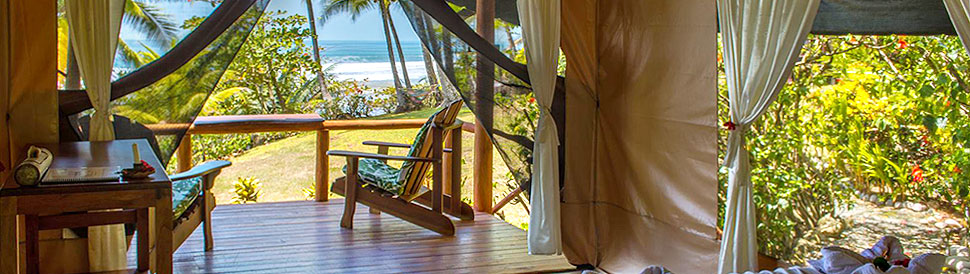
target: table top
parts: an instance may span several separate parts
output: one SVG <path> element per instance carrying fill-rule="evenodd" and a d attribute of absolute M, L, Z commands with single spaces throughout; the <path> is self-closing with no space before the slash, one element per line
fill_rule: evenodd
<path fill-rule="evenodd" d="M 12 179 L 0 190 L 0 196 L 14 196 L 75 193 L 131 190 L 163 188 L 171 188 L 171 182 L 160 161 L 153 151 L 149 143 L 144 139 L 102 141 L 94 142 L 69 142 L 54 144 L 34 144 L 37 146 L 49 149 L 54 157 L 50 168 L 69 168 L 107 166 L 120 166 L 125 169 L 133 164 L 132 144 L 137 143 L 141 159 L 145 161 L 155 168 L 156 172 L 145 179 L 133 180 L 123 180 L 108 182 L 94 182 L 53 184 L 25 187 L 18 186 Z"/>

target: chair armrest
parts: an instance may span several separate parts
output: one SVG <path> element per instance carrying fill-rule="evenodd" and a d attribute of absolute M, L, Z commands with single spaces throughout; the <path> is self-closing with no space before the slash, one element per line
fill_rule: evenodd
<path fill-rule="evenodd" d="M 377 146 L 393 147 L 398 148 L 409 148 L 412 146 L 408 144 L 398 143 L 387 142 L 375 141 L 365 141 L 361 143 L 364 145 Z"/>
<path fill-rule="evenodd" d="M 434 127 L 439 128 L 446 132 L 450 130 L 463 128 L 462 127 L 464 123 L 464 122 L 456 119 L 452 124 L 448 125 L 440 125 L 436 123 L 432 123 Z"/>
<path fill-rule="evenodd" d="M 389 142 L 373 141 L 365 141 L 361 144 L 366 145 L 382 147 L 406 148 L 410 148 L 412 146 L 408 144 L 396 143 Z M 445 152 L 450 152 L 453 150 L 450 148 L 443 148 L 444 153 Z"/>
<path fill-rule="evenodd" d="M 420 162 L 439 162 L 440 160 L 436 159 L 415 157 L 387 155 L 370 153 L 336 150 L 327 151 L 327 155 L 334 156 L 341 156 L 359 158 L 367 158 L 383 160 L 415 161 Z"/>
<path fill-rule="evenodd" d="M 216 161 L 211 161 L 198 165 L 187 171 L 171 175 L 169 177 L 172 181 L 183 180 L 207 175 L 213 173 L 219 172 L 222 169 L 231 165 L 229 161 L 218 160 Z"/>

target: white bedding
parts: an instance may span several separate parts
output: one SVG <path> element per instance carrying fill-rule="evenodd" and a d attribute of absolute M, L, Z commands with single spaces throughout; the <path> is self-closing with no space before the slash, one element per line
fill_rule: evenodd
<path fill-rule="evenodd" d="M 937 274 L 941 273 L 946 257 L 937 253 L 924 254 L 911 259 L 904 253 L 902 245 L 896 237 L 886 236 L 879 240 L 874 246 L 859 253 L 837 246 L 823 248 L 821 251 L 822 259 L 809 261 L 810 266 L 804 267 L 779 268 L 773 271 L 762 271 L 757 274 Z M 884 256 L 889 263 L 901 262 L 909 259 L 908 265 L 893 265 L 886 271 L 879 270 L 872 262 L 875 258 Z M 756 274 L 750 271 L 744 274 Z"/>

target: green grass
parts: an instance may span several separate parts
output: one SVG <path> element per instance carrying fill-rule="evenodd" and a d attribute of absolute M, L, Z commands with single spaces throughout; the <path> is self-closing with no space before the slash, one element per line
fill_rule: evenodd
<path fill-rule="evenodd" d="M 217 179 L 213 191 L 218 203 L 231 203 L 233 184 L 238 178 L 253 177 L 259 179 L 262 185 L 259 202 L 306 200 L 301 189 L 314 187 L 316 137 L 314 133 L 303 133 L 298 135 L 256 147 L 229 160 L 234 164 L 225 169 Z M 398 130 L 339 130 L 330 132 L 330 149 L 372 152 L 376 152 L 376 147 L 360 145 L 364 141 L 383 141 L 411 144 L 418 129 L 400 129 Z M 462 157 L 463 199 L 470 204 L 472 190 L 473 134 L 464 132 L 462 144 Z M 495 201 L 501 200 L 509 190 L 504 188 L 508 170 L 496 150 L 494 159 L 493 184 L 497 187 L 493 191 Z M 509 222 L 521 226 L 529 219 L 521 205 L 507 205 L 501 213 Z M 381 116 L 370 119 L 426 119 L 436 110 L 430 108 L 413 112 Z M 341 157 L 330 157 L 329 176 L 331 180 L 343 176 L 342 168 L 345 164 L 345 159 Z M 459 115 L 459 119 L 466 121 L 475 121 L 472 114 L 466 107 Z M 401 155 L 406 153 L 406 149 L 392 149 L 390 154 Z"/>

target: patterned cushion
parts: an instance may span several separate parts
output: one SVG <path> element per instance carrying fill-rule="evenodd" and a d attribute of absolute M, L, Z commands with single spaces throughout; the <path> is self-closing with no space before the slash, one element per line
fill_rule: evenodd
<path fill-rule="evenodd" d="M 172 182 L 172 197 L 173 217 L 173 221 L 178 220 L 181 216 L 199 196 L 202 189 L 202 178 L 200 177 L 193 178 L 182 180 Z"/>
<path fill-rule="evenodd" d="M 401 185 L 398 179 L 400 170 L 389 165 L 377 159 L 363 158 L 358 160 L 358 176 L 367 184 L 373 185 L 384 190 L 394 193 L 399 193 Z M 346 164 L 343 168 L 343 172 L 346 174 L 347 169 Z"/>

